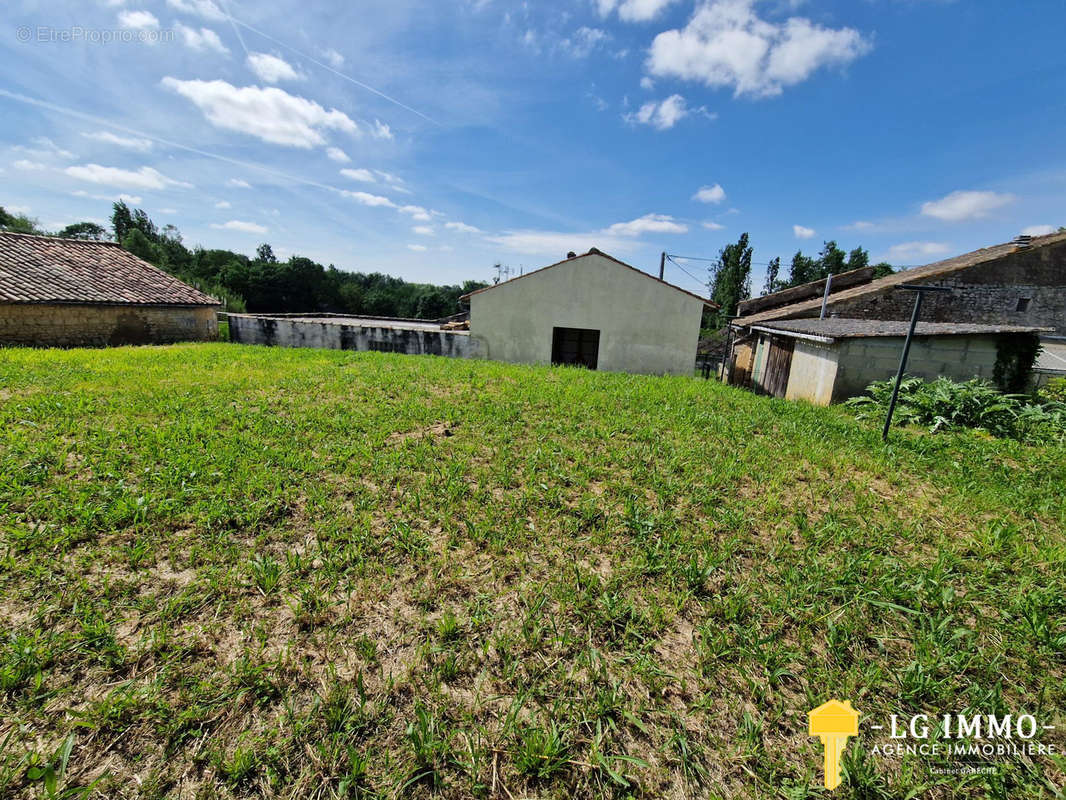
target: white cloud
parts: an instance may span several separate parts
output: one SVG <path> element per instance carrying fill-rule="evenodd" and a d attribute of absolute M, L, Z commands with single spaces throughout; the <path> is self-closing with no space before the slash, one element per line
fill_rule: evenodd
<path fill-rule="evenodd" d="M 639 236 L 645 233 L 664 233 L 679 234 L 688 232 L 688 227 L 681 223 L 676 222 L 672 216 L 657 214 L 647 214 L 639 218 L 626 222 L 615 223 L 604 230 L 607 235 Z"/>
<path fill-rule="evenodd" d="M 409 189 L 405 188 L 405 181 L 399 176 L 379 170 L 374 170 L 375 174 L 387 183 L 395 191 L 407 194 L 411 193 Z"/>
<path fill-rule="evenodd" d="M 112 202 L 116 200 L 120 200 L 128 205 L 140 205 L 142 202 L 142 197 L 137 195 L 132 195 L 121 193 L 117 195 L 107 195 L 90 193 L 83 190 L 75 190 L 77 191 L 71 192 L 72 196 L 86 198 L 106 202 Z"/>
<path fill-rule="evenodd" d="M 12 163 L 12 166 L 16 169 L 27 171 L 42 171 L 50 168 L 45 164 L 25 159 L 20 159 Z"/>
<path fill-rule="evenodd" d="M 871 230 L 876 227 L 872 222 L 861 220 L 859 220 L 849 225 L 843 226 L 843 230 L 858 231 L 866 231 Z"/>
<path fill-rule="evenodd" d="M 329 147 L 326 151 L 327 156 L 332 160 L 341 163 L 346 163 L 350 162 L 349 156 L 341 149 L 337 147 Z"/>
<path fill-rule="evenodd" d="M 177 92 L 194 103 L 215 127 L 246 133 L 273 144 L 305 148 L 325 144 L 326 140 L 321 131 L 325 129 L 335 130 L 354 135 L 360 131 L 356 123 L 344 113 L 335 109 L 327 110 L 314 101 L 290 94 L 276 87 L 263 88 L 255 86 L 239 88 L 221 80 L 208 81 L 194 80 L 184 81 L 165 76 L 161 85 Z"/>
<path fill-rule="evenodd" d="M 407 247 L 409 249 L 416 252 L 424 252 L 429 249 L 424 245 L 418 244 L 408 244 Z"/>
<path fill-rule="evenodd" d="M 426 209 L 420 206 L 414 205 L 405 205 L 399 208 L 400 212 L 410 215 L 415 221 L 430 221 L 432 217 L 431 213 Z"/>
<path fill-rule="evenodd" d="M 286 61 L 280 57 L 264 53 L 249 53 L 247 57 L 247 65 L 262 81 L 273 84 L 286 80 L 303 80 L 304 76 L 299 73 Z"/>
<path fill-rule="evenodd" d="M 159 28 L 159 20 L 150 12 L 137 10 L 139 11 L 123 11 L 118 14 L 118 23 L 120 27 L 129 29 L 142 30 L 155 30 Z"/>
<path fill-rule="evenodd" d="M 641 77 L 640 84 L 641 88 L 650 91 L 654 89 L 655 85 L 655 81 L 648 76 Z"/>
<path fill-rule="evenodd" d="M 269 228 L 253 222 L 232 220 L 225 223 L 219 224 L 216 223 L 211 225 L 212 228 L 223 230 L 230 230 L 247 233 L 265 234 L 269 232 Z"/>
<path fill-rule="evenodd" d="M 174 28 L 182 37 L 184 44 L 195 51 L 212 50 L 221 54 L 226 54 L 230 51 L 222 42 L 218 35 L 213 30 L 206 28 L 197 29 L 177 23 Z"/>
<path fill-rule="evenodd" d="M 758 17 L 754 9 L 756 0 L 710 0 L 699 6 L 685 28 L 665 31 L 656 36 L 649 51 L 647 68 L 652 75 L 698 81 L 715 88 L 733 87 L 735 96 L 749 95 L 760 97 L 779 95 L 784 88 L 804 81 L 821 67 L 847 64 L 869 51 L 871 45 L 859 32 L 851 28 L 829 29 L 800 17 L 792 17 L 781 23 L 770 23 Z"/>
<path fill-rule="evenodd" d="M 661 101 L 651 101 L 642 105 L 638 111 L 623 115 L 627 122 L 650 125 L 658 130 L 666 130 L 671 128 L 679 121 L 690 113 L 685 100 L 681 95 L 675 94 Z"/>
<path fill-rule="evenodd" d="M 706 203 L 720 204 L 726 197 L 726 193 L 719 183 L 713 185 L 701 187 L 692 197 L 691 199 L 699 202 Z"/>
<path fill-rule="evenodd" d="M 357 169 L 349 168 L 339 170 L 341 175 L 350 179 L 363 182 L 372 183 L 376 183 L 376 179 L 370 170 L 361 168 Z"/>
<path fill-rule="evenodd" d="M 89 163 L 88 165 L 67 167 L 64 172 L 72 177 L 89 182 L 122 188 L 148 190 L 159 190 L 171 187 L 192 188 L 191 184 L 169 178 L 150 167 L 143 167 L 135 171 Z"/>
<path fill-rule="evenodd" d="M 888 250 L 889 259 L 896 262 L 914 258 L 933 257 L 950 252 L 950 246 L 944 243 L 921 241 L 914 241 L 894 245 Z"/>
<path fill-rule="evenodd" d="M 666 215 L 648 214 L 637 219 L 627 222 L 616 223 L 598 231 L 584 232 L 565 232 L 530 230 L 513 230 L 486 237 L 487 241 L 519 253 L 535 255 L 547 255 L 557 259 L 570 250 L 579 253 L 587 252 L 591 247 L 626 253 L 634 248 L 636 238 L 645 233 L 678 234 L 688 232 L 687 226 Z"/>
<path fill-rule="evenodd" d="M 614 252 L 625 252 L 635 247 L 635 240 L 624 237 L 608 237 L 603 231 L 581 232 L 563 232 L 532 230 L 511 230 L 488 237 L 485 240 L 514 252 L 531 255 L 545 255 L 559 261 L 569 250 L 579 253 L 587 252 L 592 246 Z"/>
<path fill-rule="evenodd" d="M 229 187 L 236 188 L 248 189 L 252 188 L 250 183 L 244 180 L 240 179 L 231 178 L 226 181 L 226 185 Z"/>
<path fill-rule="evenodd" d="M 1056 232 L 1059 229 L 1052 225 L 1034 225 L 1023 228 L 1022 233 L 1023 235 L 1038 236 L 1048 235 Z"/>
<path fill-rule="evenodd" d="M 640 22 L 649 21 L 660 15 L 658 14 L 675 0 L 597 0 L 598 9 L 601 16 L 606 17 L 613 11 L 617 9 L 619 19 L 630 22 Z"/>
<path fill-rule="evenodd" d="M 1010 194 L 1003 194 L 990 191 L 956 191 L 938 200 L 927 202 L 922 205 L 922 214 L 946 221 L 961 221 L 985 217 L 992 211 L 1012 203 L 1016 198 Z"/>
<path fill-rule="evenodd" d="M 145 138 L 120 136 L 107 131 L 100 131 L 91 133 L 83 133 L 82 136 L 93 140 L 115 145 L 121 147 L 139 152 L 146 152 L 152 148 L 152 141 Z"/>
<path fill-rule="evenodd" d="M 371 135 L 376 138 L 389 140 L 393 139 L 393 135 L 389 126 L 376 118 L 370 130 Z"/>
<path fill-rule="evenodd" d="M 232 204 L 227 201 L 223 200 L 215 203 L 215 209 L 228 209 L 232 207 Z"/>
<path fill-rule="evenodd" d="M 37 137 L 31 140 L 33 144 L 56 156 L 69 159 L 75 157 L 75 154 L 58 146 L 53 140 L 47 137 Z"/>
<path fill-rule="evenodd" d="M 432 226 L 425 225 L 411 227 L 412 232 L 418 235 L 427 236 L 432 236 L 436 234 Z"/>
<path fill-rule="evenodd" d="M 574 58 L 583 58 L 588 56 L 598 47 L 610 39 L 610 35 L 601 29 L 582 26 L 574 32 L 573 36 L 562 39 L 559 44 L 560 49 Z"/>
<path fill-rule="evenodd" d="M 813 237 L 816 232 L 814 229 L 796 224 L 798 225 L 793 225 L 793 232 L 795 237 L 801 239 L 809 239 Z"/>
<path fill-rule="evenodd" d="M 167 5 L 176 10 L 181 12 L 195 15 L 213 21 L 225 21 L 227 17 L 213 0 L 167 0 Z"/>
<path fill-rule="evenodd" d="M 713 221 L 706 221 L 700 224 L 706 229 L 714 231 L 719 231 L 725 229 L 725 226 L 717 222 Z"/>
<path fill-rule="evenodd" d="M 177 210 L 173 208 L 160 208 L 159 213 L 163 214 L 172 215 L 177 213 Z"/>
<path fill-rule="evenodd" d="M 443 225 L 446 229 L 462 233 L 476 234 L 481 232 L 479 228 L 457 221 L 453 221 L 451 222 L 447 222 Z"/>
<path fill-rule="evenodd" d="M 353 199 L 360 204 L 372 207 L 381 207 L 396 208 L 395 204 L 386 197 L 381 196 L 359 191 L 354 192 L 346 190 L 342 190 L 341 195 Z"/>
<path fill-rule="evenodd" d="M 322 56 L 330 66 L 331 66 L 335 69 L 339 69 L 344 66 L 345 60 L 344 56 L 334 49 L 328 49 L 322 52 Z"/>

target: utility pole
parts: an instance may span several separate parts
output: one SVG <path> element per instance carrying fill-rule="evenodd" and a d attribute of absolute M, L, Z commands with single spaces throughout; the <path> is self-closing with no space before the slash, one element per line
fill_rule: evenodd
<path fill-rule="evenodd" d="M 887 441 L 895 406 L 897 401 L 901 382 L 905 370 L 914 333 L 920 312 L 924 292 L 936 292 L 949 293 L 953 290 L 949 287 L 930 286 L 911 284 L 903 284 L 898 288 L 916 292 L 915 303 L 898 370 L 882 434 L 882 440 Z"/>
<path fill-rule="evenodd" d="M 833 276 L 831 272 L 826 279 L 822 302 L 820 315 L 820 319 L 826 318 L 827 304 L 830 293 L 830 289 Z"/>
<path fill-rule="evenodd" d="M 666 254 L 664 250 L 661 254 L 660 262 L 659 279 L 663 281 L 664 277 Z"/>

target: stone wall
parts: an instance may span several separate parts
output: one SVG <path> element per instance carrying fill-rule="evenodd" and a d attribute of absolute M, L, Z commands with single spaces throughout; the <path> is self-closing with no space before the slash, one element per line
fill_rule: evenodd
<path fill-rule="evenodd" d="M 341 322 L 340 318 L 328 320 L 287 319 L 282 317 L 229 314 L 230 341 L 244 344 L 363 351 L 375 350 L 380 351 L 464 358 L 478 357 L 480 353 L 479 341 L 467 332 L 395 327 L 381 327 Z"/>
<path fill-rule="evenodd" d="M 0 304 L 0 345 L 14 345 L 44 347 L 113 346 L 137 344 L 160 344 L 184 341 L 213 341 L 218 339 L 217 308 L 212 306 L 196 306 L 192 307 L 84 304 L 27 304 Z"/>
<path fill-rule="evenodd" d="M 949 294 L 928 293 L 923 300 L 921 321 L 1023 325 L 1054 328 L 1057 334 L 1066 334 L 1066 242 L 1038 248 L 1017 250 L 999 259 L 959 270 L 949 275 L 916 280 L 912 283 L 950 286 L 955 290 Z M 858 298 L 829 300 L 828 314 L 835 317 L 892 320 L 909 319 L 914 305 L 914 293 L 893 286 Z"/>

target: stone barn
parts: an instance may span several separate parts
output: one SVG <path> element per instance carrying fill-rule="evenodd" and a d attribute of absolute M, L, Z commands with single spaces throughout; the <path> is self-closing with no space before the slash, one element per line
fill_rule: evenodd
<path fill-rule="evenodd" d="M 1038 237 L 1021 236 L 1011 242 L 1000 244 L 856 285 L 833 278 L 825 312 L 830 317 L 873 320 L 909 320 L 914 302 L 914 293 L 898 290 L 901 284 L 926 284 L 950 287 L 953 292 L 945 294 L 927 294 L 923 301 L 921 320 L 931 322 L 1048 327 L 1054 336 L 1066 336 L 1066 231 Z M 776 306 L 775 298 L 788 299 L 799 287 L 746 301 L 738 307 L 739 318 L 732 322 L 733 329 L 740 330 L 774 320 L 817 318 L 821 311 L 824 283 L 820 283 L 805 299 Z"/>
<path fill-rule="evenodd" d="M 218 335 L 217 314 L 220 302 L 109 242 L 86 241 L 0 232 L 0 346 L 15 345 L 46 347 L 105 346 L 217 340 Z"/>
<path fill-rule="evenodd" d="M 717 307 L 708 301 L 594 249 L 588 252 L 466 295 L 470 303 L 470 335 L 479 341 L 482 357 L 514 363 L 571 364 L 594 369 L 635 373 L 693 375 L 704 307 Z"/>

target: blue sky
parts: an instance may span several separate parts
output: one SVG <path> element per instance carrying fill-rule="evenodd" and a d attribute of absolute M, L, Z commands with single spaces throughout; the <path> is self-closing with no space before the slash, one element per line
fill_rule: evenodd
<path fill-rule="evenodd" d="M 1066 222 L 1066 60 L 1061 38 L 1066 15 L 1064 0 L 1016 4 L 990 0 L 578 0 L 540 4 L 479 0 L 315 2 L 252 2 L 248 0 L 8 0 L 0 30 L 0 204 L 29 214 L 51 229 L 82 219 L 104 220 L 118 196 L 181 230 L 187 242 L 251 252 L 261 241 L 344 268 L 441 283 L 490 278 L 495 261 L 528 270 L 593 245 L 652 272 L 660 252 L 709 257 L 746 230 L 755 245 L 756 291 L 768 258 L 817 251 L 826 238 L 902 266 L 923 263 Z M 671 265 L 667 278 L 696 290 L 695 280 Z M 702 280 L 706 265 L 692 260 L 687 270 Z"/>

